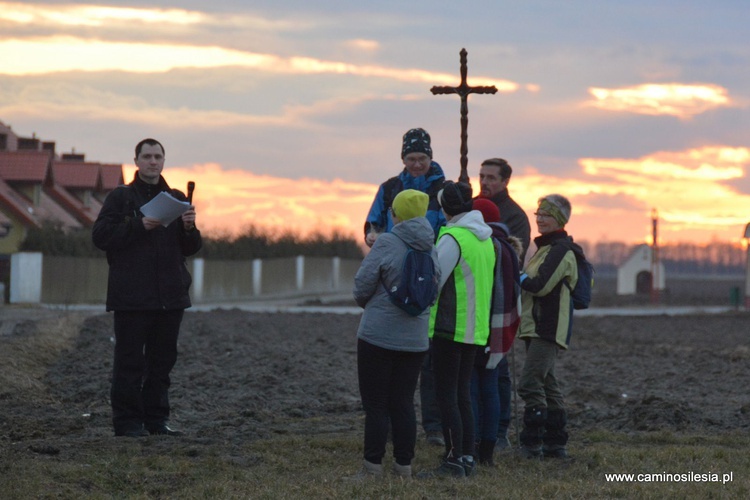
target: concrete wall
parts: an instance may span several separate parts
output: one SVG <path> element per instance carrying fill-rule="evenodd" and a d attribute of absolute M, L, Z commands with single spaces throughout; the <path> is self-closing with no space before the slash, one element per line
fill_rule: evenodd
<path fill-rule="evenodd" d="M 199 259 L 189 259 L 188 263 L 193 279 L 191 296 L 194 303 L 212 303 L 235 302 L 272 296 L 306 293 L 348 293 L 352 290 L 354 277 L 361 263 L 359 259 L 300 257 L 242 261 L 218 261 Z M 108 270 L 106 259 L 62 257 L 43 257 L 41 253 L 19 253 L 11 255 L 10 303 L 78 304 L 105 304 Z"/>

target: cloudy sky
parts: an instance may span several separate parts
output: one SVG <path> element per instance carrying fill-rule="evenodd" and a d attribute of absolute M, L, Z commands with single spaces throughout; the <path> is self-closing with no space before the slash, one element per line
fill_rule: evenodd
<path fill-rule="evenodd" d="M 166 179 L 177 188 L 194 179 L 200 226 L 212 230 L 236 231 L 250 223 L 303 232 L 335 228 L 358 236 L 378 184 L 401 171 L 400 138 L 407 129 L 421 126 L 431 133 L 435 157 L 451 180 L 459 176 L 460 116 L 457 96 L 432 96 L 432 85 L 459 85 L 459 50 L 468 49 L 468 84 L 498 86 L 498 94 L 469 96 L 469 174 L 476 183 L 481 159 L 503 157 L 514 167 L 510 194 L 531 214 L 538 197 L 554 191 L 569 196 L 575 209 L 568 228 L 579 240 L 640 242 L 650 236 L 650 212 L 659 211 L 661 241 L 738 240 L 750 218 L 750 34 L 750 11 L 745 0 L 576 0 L 472 1 L 456 2 L 245 0 L 68 3 L 64 1 L 0 2 L 0 119 L 20 135 L 56 141 L 58 152 L 83 151 L 88 160 L 123 163 L 130 176 L 134 144 L 148 135 L 163 141 L 167 151 Z"/>

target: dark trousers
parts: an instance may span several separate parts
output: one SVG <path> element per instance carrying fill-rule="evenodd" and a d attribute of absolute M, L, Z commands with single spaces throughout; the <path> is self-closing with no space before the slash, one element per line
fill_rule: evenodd
<path fill-rule="evenodd" d="M 437 402 L 435 389 L 432 348 L 430 342 L 430 349 L 424 359 L 421 370 L 419 388 L 420 386 L 420 395 L 422 426 L 425 433 L 434 432 L 442 432 L 442 427 L 440 417 L 440 411 Z"/>
<path fill-rule="evenodd" d="M 475 434 L 471 395 L 471 376 L 473 371 L 476 346 L 433 337 L 434 372 L 436 387 L 436 394 L 441 413 L 444 437 L 446 444 L 446 456 L 456 458 L 474 453 L 474 438 Z"/>
<path fill-rule="evenodd" d="M 170 384 L 170 373 L 177 359 L 177 341 L 184 310 L 155 310 L 153 311 L 115 311 L 114 316 L 115 348 L 111 392 L 111 401 L 115 433 L 167 422 L 170 411 L 168 392 Z"/>
<path fill-rule="evenodd" d="M 359 387 L 365 414 L 364 459 L 371 463 L 380 464 L 385 454 L 389 428 L 392 430 L 393 454 L 395 461 L 400 465 L 410 465 L 413 458 L 417 434 L 414 396 L 423 359 L 425 352 L 408 352 L 389 350 L 372 345 L 360 339 L 358 343 L 357 354 Z"/>
<path fill-rule="evenodd" d="M 501 408 L 498 387 L 498 367 L 489 370 L 482 366 L 475 366 L 472 376 L 471 384 L 472 408 L 474 413 L 475 433 L 479 439 L 476 441 L 491 441 L 493 445 L 496 441 L 498 433 L 498 424 L 500 420 Z"/>
<path fill-rule="evenodd" d="M 503 439 L 507 437 L 511 419 L 511 408 L 512 386 L 507 354 L 500 362 L 497 367 L 498 373 L 498 390 L 500 406 L 499 420 L 497 433 L 498 439 Z"/>

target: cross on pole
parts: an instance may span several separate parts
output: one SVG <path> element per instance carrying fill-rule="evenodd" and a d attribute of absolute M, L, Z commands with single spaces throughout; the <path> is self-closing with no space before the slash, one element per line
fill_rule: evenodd
<path fill-rule="evenodd" d="M 466 81 L 467 75 L 467 52 L 464 47 L 460 52 L 460 66 L 461 82 L 458 87 L 440 86 L 434 86 L 430 89 L 433 95 L 446 94 L 459 94 L 461 101 L 461 133 L 460 160 L 461 170 L 459 178 L 459 182 L 464 182 L 469 183 L 469 177 L 467 171 L 468 158 L 467 157 L 468 152 L 467 141 L 468 111 L 467 96 L 472 93 L 481 94 L 495 94 L 498 89 L 494 86 L 480 86 L 472 87 L 468 85 Z"/>

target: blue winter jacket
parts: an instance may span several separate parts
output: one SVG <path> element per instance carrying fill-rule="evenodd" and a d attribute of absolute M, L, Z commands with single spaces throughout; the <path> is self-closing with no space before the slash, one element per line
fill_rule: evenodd
<path fill-rule="evenodd" d="M 389 179 L 381 185 L 373 202 L 365 223 L 364 230 L 365 237 L 370 231 L 385 232 L 390 232 L 393 226 L 393 222 L 389 210 L 393 200 L 398 193 L 406 189 L 414 189 L 428 194 L 429 202 L 426 217 L 432 228 L 436 238 L 440 228 L 447 222 L 437 201 L 437 194 L 444 184 L 446 178 L 440 165 L 433 161 L 426 175 L 415 177 L 411 176 L 405 168 L 399 175 Z"/>

